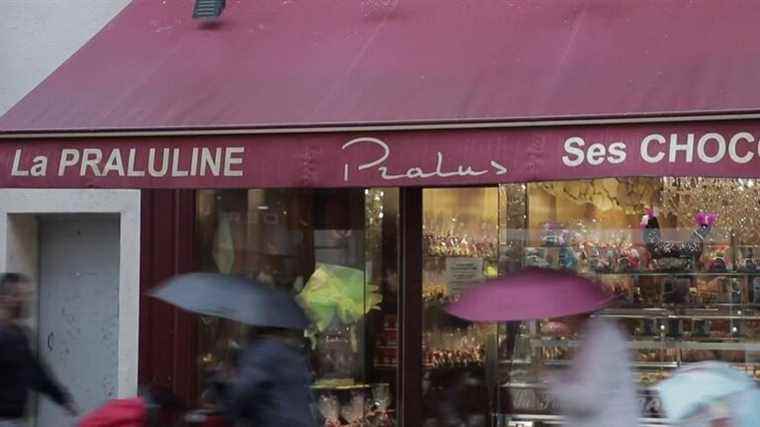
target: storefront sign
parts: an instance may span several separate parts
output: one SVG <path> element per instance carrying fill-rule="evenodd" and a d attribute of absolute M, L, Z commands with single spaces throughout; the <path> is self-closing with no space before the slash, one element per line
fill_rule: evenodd
<path fill-rule="evenodd" d="M 0 140 L 0 187 L 225 188 L 436 186 L 633 176 L 692 176 L 760 178 L 760 126 L 752 122 L 730 122 L 644 125 L 592 126 L 447 131 L 405 131 L 370 134 L 331 133 L 320 134 L 186 137 L 97 138 L 77 140 Z"/>
<path fill-rule="evenodd" d="M 450 295 L 457 295 L 464 291 L 467 287 L 484 279 L 483 270 L 484 261 L 483 258 L 471 257 L 447 257 L 445 263 L 445 271 L 448 290 Z"/>

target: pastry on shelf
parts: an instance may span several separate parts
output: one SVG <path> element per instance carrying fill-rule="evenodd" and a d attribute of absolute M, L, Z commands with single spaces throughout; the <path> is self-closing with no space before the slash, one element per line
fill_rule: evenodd
<path fill-rule="evenodd" d="M 707 271 L 711 273 L 725 273 L 729 271 L 731 267 L 726 256 L 726 253 L 730 252 L 731 248 L 727 245 L 712 246 L 709 252 L 705 254 L 704 260 L 706 260 Z"/>
<path fill-rule="evenodd" d="M 484 258 L 495 257 L 497 253 L 497 238 L 491 235 L 483 236 L 458 235 L 452 233 L 442 234 L 427 232 L 423 234 L 423 251 L 427 256 L 434 257 L 479 257 Z"/>
<path fill-rule="evenodd" d="M 550 263 L 547 259 L 547 255 L 545 249 L 535 248 L 525 248 L 525 267 L 534 267 L 547 268 L 552 267 Z"/>
<path fill-rule="evenodd" d="M 739 364 L 740 363 L 744 363 L 746 359 L 746 353 L 743 351 L 719 351 L 717 359 L 729 363 Z"/>
<path fill-rule="evenodd" d="M 749 290 L 750 294 L 748 298 L 751 304 L 760 304 L 760 276 L 756 276 L 751 278 L 749 285 Z"/>
<path fill-rule="evenodd" d="M 578 258 L 575 252 L 571 247 L 567 246 L 563 246 L 560 250 L 559 255 L 559 263 L 561 268 L 568 270 L 577 270 L 578 266 Z"/>
<path fill-rule="evenodd" d="M 690 349 L 688 350 L 683 350 L 681 354 L 681 358 L 682 362 L 687 363 L 694 363 L 703 361 L 714 360 L 716 356 L 715 352 L 711 350 L 700 350 Z"/>
<path fill-rule="evenodd" d="M 707 338 L 711 336 L 712 324 L 711 320 L 705 319 L 695 319 L 692 323 L 691 337 L 696 338 Z"/>
<path fill-rule="evenodd" d="M 731 322 L 727 319 L 712 319 L 711 322 L 711 337 L 716 338 L 721 338 L 726 339 L 731 336 Z"/>
<path fill-rule="evenodd" d="M 574 246 L 578 244 L 581 238 L 581 234 L 577 231 L 565 228 L 561 231 L 560 236 L 561 240 L 565 246 Z"/>
<path fill-rule="evenodd" d="M 559 337 L 569 337 L 573 335 L 572 331 L 564 322 L 558 321 L 546 321 L 541 324 L 541 332 L 543 336 L 552 337 L 556 338 Z"/>
<path fill-rule="evenodd" d="M 760 272 L 760 263 L 756 260 L 755 255 L 755 247 L 745 247 L 740 249 L 742 260 L 738 263 L 737 270 L 741 272 L 750 273 Z"/>
<path fill-rule="evenodd" d="M 721 298 L 723 293 L 724 283 L 727 279 L 723 277 L 719 277 L 711 280 L 703 280 L 701 279 L 697 281 L 697 291 L 699 299 L 705 304 L 711 304 L 721 302 Z"/>
<path fill-rule="evenodd" d="M 642 349 L 637 352 L 637 361 L 642 362 L 655 362 L 660 361 L 660 351 L 652 349 Z"/>
<path fill-rule="evenodd" d="M 423 301 L 429 303 L 434 302 L 438 302 L 445 303 L 448 299 L 448 288 L 443 284 L 436 283 L 432 284 L 426 284 L 423 288 L 422 295 Z"/>
<path fill-rule="evenodd" d="M 671 375 L 665 371 L 658 371 L 656 372 L 640 372 L 638 381 L 641 386 L 646 387 L 651 387 L 666 379 Z"/>
<path fill-rule="evenodd" d="M 618 268 L 620 272 L 638 272 L 641 267 L 641 258 L 639 253 L 637 249 L 633 247 L 625 249 L 621 252 L 621 255 L 618 260 Z"/>
<path fill-rule="evenodd" d="M 638 286 L 642 303 L 642 304 L 650 306 L 659 306 L 662 302 L 662 291 L 660 287 L 653 284 L 655 283 L 648 283 Z"/>
<path fill-rule="evenodd" d="M 554 223 L 546 223 L 543 227 L 543 231 L 541 237 L 542 245 L 550 247 L 562 246 L 564 242 L 560 235 L 559 226 Z"/>
<path fill-rule="evenodd" d="M 751 338 L 756 338 L 760 337 L 760 320 L 745 320 L 743 325 L 744 327 L 744 336 Z"/>
<path fill-rule="evenodd" d="M 666 304 L 675 304 L 677 305 L 690 303 L 689 299 L 690 297 L 690 290 L 692 286 L 692 279 L 689 277 L 668 277 L 664 280 L 663 287 L 663 302 Z"/>

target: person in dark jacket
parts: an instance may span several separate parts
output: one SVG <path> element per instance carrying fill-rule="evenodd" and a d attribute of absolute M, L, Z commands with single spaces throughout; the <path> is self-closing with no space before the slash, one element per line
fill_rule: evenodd
<path fill-rule="evenodd" d="M 25 276 L 15 273 L 0 274 L 0 427 L 23 425 L 21 421 L 25 415 L 29 391 L 33 390 L 45 394 L 73 415 L 77 413 L 75 406 L 65 390 L 53 378 L 33 353 L 26 333 L 18 323 L 22 315 L 22 311 L 27 298 L 30 281 Z"/>
<path fill-rule="evenodd" d="M 312 379 L 303 347 L 303 339 L 298 337 L 295 331 L 266 328 L 252 332 L 248 345 L 240 356 L 237 378 L 233 379 L 228 390 L 227 407 L 230 416 L 236 421 L 249 422 L 256 427 L 315 427 L 315 422 L 311 410 L 312 397 L 310 388 Z"/>

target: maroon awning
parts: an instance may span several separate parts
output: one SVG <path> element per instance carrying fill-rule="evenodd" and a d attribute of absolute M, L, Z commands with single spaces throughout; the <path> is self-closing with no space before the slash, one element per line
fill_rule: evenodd
<path fill-rule="evenodd" d="M 136 0 L 52 75 L 0 119 L 0 132 L 193 128 L 298 126 L 331 123 L 450 122 L 536 118 L 675 114 L 758 110 L 760 106 L 760 43 L 755 42 L 760 8 L 755 0 L 712 1 L 674 0 L 612 1 L 602 0 L 230 0 L 220 22 L 208 26 L 190 19 L 193 0 Z"/>
<path fill-rule="evenodd" d="M 209 188 L 442 186 L 608 177 L 651 176 L 760 177 L 760 124 L 756 121 L 721 121 L 717 122 L 657 123 L 605 126 L 578 126 L 426 131 L 343 132 L 269 135 L 162 136 L 131 138 L 83 138 L 0 141 L 0 187 Z"/>
<path fill-rule="evenodd" d="M 193 0 L 136 0 L 51 76 L 0 119 L 0 187 L 120 187 L 143 188 L 302 187 L 456 185 L 640 175 L 760 177 L 760 43 L 754 42 L 755 23 L 760 21 L 760 8 L 754 0 L 723 2 L 668 1 L 546 0 L 230 0 L 221 21 L 207 25 L 190 19 Z"/>

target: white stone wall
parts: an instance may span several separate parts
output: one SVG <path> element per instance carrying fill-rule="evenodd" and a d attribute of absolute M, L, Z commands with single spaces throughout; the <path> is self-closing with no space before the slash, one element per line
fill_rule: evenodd
<path fill-rule="evenodd" d="M 46 214 L 96 214 L 105 213 L 118 214 L 120 221 L 119 297 L 118 356 L 118 395 L 122 397 L 133 396 L 137 391 L 138 350 L 139 346 L 139 297 L 140 235 L 140 190 L 88 190 L 0 189 L 0 271 L 20 271 L 37 278 L 39 258 L 37 217 Z"/>
<path fill-rule="evenodd" d="M 0 0 L 0 82 L 0 116 L 4 113 L 44 79 L 74 53 L 112 18 L 128 4 L 130 0 Z"/>

